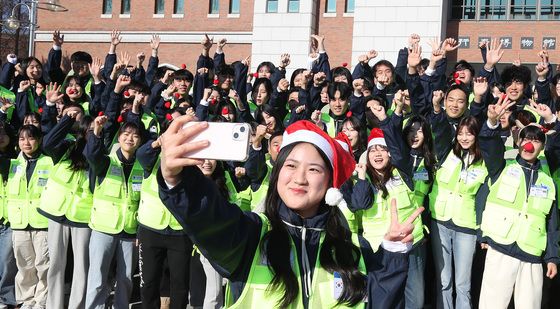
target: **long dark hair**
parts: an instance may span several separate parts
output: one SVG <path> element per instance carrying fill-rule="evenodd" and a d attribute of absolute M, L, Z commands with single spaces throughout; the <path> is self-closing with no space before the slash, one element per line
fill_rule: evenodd
<path fill-rule="evenodd" d="M 378 189 L 382 191 L 382 197 L 385 198 L 388 196 L 388 192 L 386 184 L 392 177 L 392 172 L 394 167 L 391 162 L 390 157 L 386 166 L 379 172 L 377 172 L 370 162 L 369 157 L 369 151 L 374 147 L 382 147 L 388 151 L 388 147 L 380 145 L 373 145 L 367 149 L 367 155 L 368 157 L 366 167 L 367 165 L 367 173 L 373 186 Z"/>
<path fill-rule="evenodd" d="M 435 172 L 436 158 L 434 152 L 434 145 L 431 127 L 427 120 L 423 116 L 413 115 L 409 120 L 403 129 L 403 135 L 409 145 L 411 144 L 411 139 L 413 139 L 415 134 L 418 129 L 422 130 L 424 136 L 424 140 L 421 149 L 424 161 L 424 165 L 428 173 L 428 182 L 433 182 Z"/>
<path fill-rule="evenodd" d="M 361 120 L 354 116 L 352 116 L 345 119 L 340 127 L 340 128 L 344 128 L 345 123 L 349 123 L 352 127 L 354 130 L 358 132 L 358 140 L 356 146 L 352 147 L 356 154 L 360 155 L 366 150 L 367 140 L 367 132 L 366 127 Z"/>
<path fill-rule="evenodd" d="M 79 122 L 77 128 L 73 132 L 73 136 L 75 137 L 75 141 L 70 145 L 69 150 L 68 158 L 71 162 L 69 170 L 74 171 L 78 171 L 87 170 L 89 167 L 87 161 L 83 155 L 83 151 L 86 145 L 86 136 L 93 119 L 91 116 L 83 116 Z M 69 107 L 70 106 L 66 106 L 65 109 Z"/>
<path fill-rule="evenodd" d="M 256 97 L 257 99 L 258 92 L 260 85 L 263 85 L 268 95 L 268 100 L 269 102 L 273 91 L 273 87 L 271 82 L 269 79 L 265 78 L 257 78 L 254 83 L 252 88 L 251 97 L 251 98 L 256 105 Z M 267 102 L 263 102 L 263 104 L 269 103 Z"/>
<path fill-rule="evenodd" d="M 82 88 L 82 93 L 81 97 L 76 100 L 78 103 L 85 102 L 89 101 L 87 96 L 85 87 L 83 87 L 80 83 L 80 79 L 77 75 L 73 75 L 68 77 L 67 78 L 65 82 L 66 82 L 66 88 L 72 80 Z M 73 103 L 68 96 L 65 91 L 64 94 L 63 100 L 65 104 L 66 105 L 72 103 Z"/>
<path fill-rule="evenodd" d="M 263 116 L 262 117 L 262 113 L 267 113 L 267 114 L 275 119 L 275 128 L 273 128 L 273 131 L 283 130 L 284 128 L 283 121 L 280 117 L 276 109 L 270 105 L 266 104 L 265 104 L 258 106 L 255 113 L 255 120 L 258 124 L 262 124 L 265 125 L 265 120 Z"/>
<path fill-rule="evenodd" d="M 298 281 L 292 269 L 290 261 L 291 243 L 290 235 L 280 217 L 278 210 L 281 200 L 277 190 L 278 177 L 284 163 L 290 153 L 298 143 L 285 146 L 280 152 L 271 173 L 269 189 L 267 193 L 265 213 L 270 223 L 270 229 L 265 235 L 260 244 L 261 251 L 265 252 L 270 268 L 274 274 L 269 290 L 282 291 L 284 295 L 277 305 L 282 308 L 287 307 L 294 302 L 298 295 L 300 288 Z M 330 273 L 339 272 L 343 282 L 343 291 L 338 300 L 339 304 L 355 305 L 364 298 L 366 289 L 366 281 L 358 269 L 361 252 L 358 247 L 352 243 L 351 234 L 347 227 L 342 214 L 338 207 L 329 207 L 323 202 L 319 207 L 327 207 L 328 217 L 325 229 L 326 233 L 324 241 L 319 253 L 320 266 Z M 317 149 L 326 163 L 330 162 L 321 151 Z M 326 164 L 332 176 L 331 164 Z"/>
<path fill-rule="evenodd" d="M 474 158 L 471 164 L 476 164 L 477 162 L 482 160 L 482 155 L 478 141 L 478 135 L 480 131 L 480 125 L 477 119 L 473 116 L 469 116 L 462 119 L 459 123 L 457 127 L 454 141 L 453 150 L 454 155 L 458 157 L 458 158 L 462 158 L 463 150 L 457 139 L 459 133 L 463 127 L 466 127 L 468 132 L 475 136 L 474 143 L 469 150 L 473 155 L 474 153 Z"/>

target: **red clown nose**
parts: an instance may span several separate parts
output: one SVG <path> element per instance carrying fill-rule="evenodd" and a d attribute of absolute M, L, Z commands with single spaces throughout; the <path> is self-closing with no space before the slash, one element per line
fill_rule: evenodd
<path fill-rule="evenodd" d="M 181 69 L 186 69 L 186 64 L 181 64 Z"/>
<path fill-rule="evenodd" d="M 73 95 L 71 94 L 75 94 L 75 90 L 73 89 L 69 89 L 68 92 L 68 94 Z"/>
<path fill-rule="evenodd" d="M 527 143 L 523 145 L 523 150 L 529 153 L 534 153 L 535 149 L 534 145 L 532 144 L 534 143 L 528 142 Z"/>
<path fill-rule="evenodd" d="M 222 115 L 226 115 L 229 114 L 229 109 L 227 107 L 223 107 L 221 113 Z"/>
<path fill-rule="evenodd" d="M 168 113 L 169 114 L 165 114 L 167 115 L 165 116 L 168 121 L 171 121 L 173 119 L 172 115 Z"/>
<path fill-rule="evenodd" d="M 255 78 L 259 78 L 259 73 L 253 73 L 253 77 Z"/>
<path fill-rule="evenodd" d="M 123 95 L 126 97 L 130 97 L 130 95 L 129 91 L 124 91 Z"/>
<path fill-rule="evenodd" d="M 104 112 L 100 111 L 98 114 L 98 116 L 103 116 L 104 114 Z"/>

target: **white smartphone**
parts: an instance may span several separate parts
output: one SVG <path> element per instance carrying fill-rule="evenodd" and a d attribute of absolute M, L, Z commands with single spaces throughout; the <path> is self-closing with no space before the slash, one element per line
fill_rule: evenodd
<path fill-rule="evenodd" d="M 226 161 L 245 161 L 248 159 L 251 133 L 251 128 L 249 124 L 245 123 L 211 122 L 208 122 L 208 127 L 187 142 L 193 142 L 207 140 L 211 143 L 209 146 L 203 149 L 190 153 L 187 157 L 199 159 L 212 159 Z M 193 121 L 185 124 L 183 128 L 191 126 L 197 123 Z"/>

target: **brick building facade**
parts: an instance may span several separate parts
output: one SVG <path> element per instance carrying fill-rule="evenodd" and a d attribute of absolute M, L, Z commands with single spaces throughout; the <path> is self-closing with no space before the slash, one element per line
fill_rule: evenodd
<path fill-rule="evenodd" d="M 204 33 L 220 38 L 228 37 L 229 45 L 226 50 L 228 63 L 252 54 L 253 58 L 253 69 L 263 60 L 277 61 L 279 53 L 288 52 L 292 54 L 292 68 L 306 67 L 309 48 L 309 35 L 316 33 L 326 36 L 326 46 L 333 67 L 346 62 L 353 66 L 359 55 L 370 49 L 376 49 L 380 54 L 378 59 L 396 60 L 397 51 L 405 45 L 410 32 L 422 35 L 425 56 L 429 56 L 430 48 L 426 45 L 427 38 L 448 36 L 462 39 L 460 48 L 449 60 L 464 59 L 474 63 L 481 63 L 478 41 L 491 37 L 499 37 L 508 46 L 502 63 L 509 63 L 519 55 L 524 62 L 537 62 L 536 54 L 543 42 L 552 50 L 556 49 L 556 35 L 560 29 L 560 0 L 507 1 L 503 0 L 374 0 L 128 0 L 64 1 L 60 2 L 70 10 L 64 13 L 39 12 L 38 20 L 40 27 L 36 37 L 36 55 L 45 57 L 51 45 L 51 34 L 54 29 L 60 29 L 67 35 L 64 50 L 67 55 L 79 49 L 87 50 L 97 57 L 104 57 L 108 49 L 109 34 L 112 29 L 122 30 L 124 39 L 118 51 L 126 51 L 133 55 L 140 51 L 149 52 L 149 42 L 152 32 L 161 35 L 160 63 L 185 64 L 190 68 L 194 67 L 200 48 L 199 43 Z M 551 51 L 552 61 L 557 62 L 560 58 Z"/>

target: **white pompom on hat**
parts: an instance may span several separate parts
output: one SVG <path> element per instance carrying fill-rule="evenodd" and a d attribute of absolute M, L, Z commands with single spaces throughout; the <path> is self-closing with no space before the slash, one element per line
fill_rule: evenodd
<path fill-rule="evenodd" d="M 353 155 L 340 144 L 339 142 L 332 138 L 315 124 L 306 120 L 300 120 L 287 127 L 283 135 L 283 140 L 280 149 L 291 144 L 302 142 L 306 142 L 312 144 L 321 150 L 329 160 L 333 170 L 332 181 L 332 187 L 328 189 L 325 198 L 326 204 L 333 206 L 337 206 L 343 202 L 345 203 L 342 194 L 339 189 L 343 183 L 351 177 L 356 164 Z M 348 149 L 351 149 L 349 142 L 347 142 Z"/>

